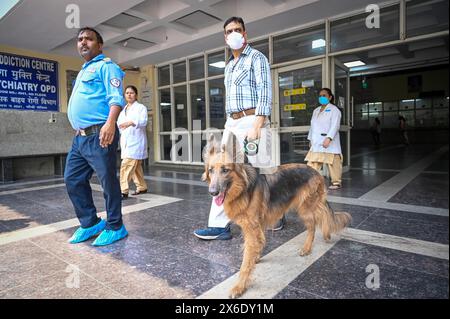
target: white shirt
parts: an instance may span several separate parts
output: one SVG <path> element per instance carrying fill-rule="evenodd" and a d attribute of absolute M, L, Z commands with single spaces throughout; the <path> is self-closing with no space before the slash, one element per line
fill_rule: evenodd
<path fill-rule="evenodd" d="M 341 112 L 334 104 L 329 103 L 321 113 L 320 110 L 320 106 L 314 110 L 311 120 L 311 125 L 307 139 L 311 141 L 311 151 L 316 152 L 339 154 L 342 154 L 340 142 L 339 131 L 341 116 Z M 332 140 L 328 148 L 324 148 L 322 145 L 324 141 L 329 136 Z"/>
<path fill-rule="evenodd" d="M 129 121 L 133 122 L 135 126 L 130 126 L 124 130 L 119 128 L 121 136 L 120 138 L 121 154 L 122 159 L 128 158 L 140 160 L 144 159 L 148 157 L 147 150 L 147 142 L 146 127 L 148 118 L 147 109 L 145 106 L 135 101 L 131 106 L 127 105 L 121 112 L 116 123 L 119 125 Z"/>

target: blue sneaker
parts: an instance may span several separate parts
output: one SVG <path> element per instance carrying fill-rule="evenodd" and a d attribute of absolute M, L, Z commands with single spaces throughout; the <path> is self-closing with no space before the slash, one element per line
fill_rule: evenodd
<path fill-rule="evenodd" d="M 121 239 L 125 238 L 128 234 L 127 230 L 126 230 L 124 224 L 120 229 L 116 230 L 105 229 L 97 238 L 92 244 L 94 246 L 103 246 L 111 244 Z"/>
<path fill-rule="evenodd" d="M 105 221 L 101 219 L 97 224 L 88 228 L 85 228 L 79 227 L 72 236 L 69 240 L 68 242 L 72 244 L 79 243 L 85 241 L 94 236 L 98 234 L 104 230 L 106 226 L 106 222 Z"/>
<path fill-rule="evenodd" d="M 199 238 L 205 240 L 228 240 L 232 238 L 232 237 L 229 225 L 228 227 L 223 228 L 217 227 L 209 227 L 205 229 L 199 229 L 194 231 L 194 235 Z"/>

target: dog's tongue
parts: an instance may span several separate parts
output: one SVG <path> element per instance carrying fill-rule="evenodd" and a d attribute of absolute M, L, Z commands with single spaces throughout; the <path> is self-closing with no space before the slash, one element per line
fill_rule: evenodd
<path fill-rule="evenodd" d="M 218 196 L 214 197 L 214 200 L 217 206 L 221 206 L 223 204 L 225 196 L 225 192 L 221 193 Z"/>

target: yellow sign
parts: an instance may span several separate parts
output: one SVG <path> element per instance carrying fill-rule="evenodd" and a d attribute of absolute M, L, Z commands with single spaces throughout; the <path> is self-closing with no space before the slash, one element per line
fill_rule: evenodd
<path fill-rule="evenodd" d="M 301 88 L 286 90 L 284 90 L 283 95 L 286 96 L 298 95 L 305 94 L 306 92 L 306 88 L 301 87 Z"/>
<path fill-rule="evenodd" d="M 306 104 L 302 103 L 303 104 L 290 104 L 284 105 L 284 111 L 302 110 L 306 110 Z"/>

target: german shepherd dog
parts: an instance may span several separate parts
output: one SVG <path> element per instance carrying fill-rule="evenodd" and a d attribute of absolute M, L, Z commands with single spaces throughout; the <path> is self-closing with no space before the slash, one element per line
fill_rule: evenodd
<path fill-rule="evenodd" d="M 329 241 L 332 233 L 336 233 L 348 225 L 352 217 L 346 212 L 334 213 L 326 200 L 326 186 L 323 178 L 315 169 L 303 164 L 287 164 L 279 166 L 273 174 L 259 174 L 257 170 L 249 164 L 243 163 L 236 163 L 236 152 L 225 149 L 225 145 L 217 144 L 211 134 L 203 154 L 205 165 L 205 171 L 201 179 L 209 183 L 209 193 L 213 196 L 217 205 L 223 204 L 226 215 L 235 223 L 241 227 L 244 239 L 244 253 L 238 281 L 230 292 L 230 298 L 237 298 L 245 292 L 250 282 L 250 276 L 258 261 L 265 244 L 265 230 L 274 225 L 288 210 L 295 210 L 307 229 L 307 235 L 305 243 L 299 252 L 301 257 L 310 254 L 315 234 L 316 226 L 320 227 L 325 240 Z"/>

